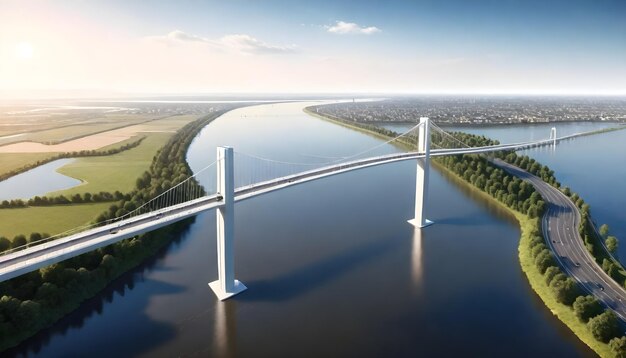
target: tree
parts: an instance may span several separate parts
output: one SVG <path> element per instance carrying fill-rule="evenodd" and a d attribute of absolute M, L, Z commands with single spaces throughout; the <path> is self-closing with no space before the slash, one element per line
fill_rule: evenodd
<path fill-rule="evenodd" d="M 543 237 L 539 236 L 533 236 L 529 242 L 529 247 L 532 248 L 539 244 L 543 244 L 544 242 L 544 241 Z"/>
<path fill-rule="evenodd" d="M 16 314 L 16 325 L 20 328 L 27 330 L 31 329 L 35 326 L 40 315 L 41 308 L 39 303 L 29 300 L 21 302 Z"/>
<path fill-rule="evenodd" d="M 554 266 L 551 266 L 547 268 L 544 274 L 545 281 L 548 286 L 557 274 L 561 273 L 561 271 L 558 267 Z"/>
<path fill-rule="evenodd" d="M 606 239 L 605 244 L 608 250 L 612 253 L 616 252 L 616 251 L 618 247 L 618 241 L 616 237 L 614 236 L 608 236 Z"/>
<path fill-rule="evenodd" d="M 599 231 L 600 235 L 605 239 L 609 232 L 609 226 L 606 224 L 604 224 L 600 226 Z"/>
<path fill-rule="evenodd" d="M 568 277 L 564 279 L 553 279 L 551 283 L 550 282 L 550 287 L 558 302 L 568 305 L 572 305 L 579 293 L 579 288 L 577 284 L 573 279 Z"/>
<path fill-rule="evenodd" d="M 595 317 L 591 318 L 587 324 L 593 336 L 598 340 L 605 343 L 609 342 L 613 338 L 617 337 L 620 333 L 618 320 L 615 314 L 612 310 L 607 309 L 605 312 Z"/>
<path fill-rule="evenodd" d="M 578 296 L 573 304 L 573 308 L 576 315 L 582 322 L 588 322 L 590 318 L 594 317 L 602 313 L 603 308 L 599 301 L 594 297 L 590 295 L 585 296 Z"/>
<path fill-rule="evenodd" d="M 541 274 L 545 273 L 546 269 L 551 266 L 555 266 L 555 262 L 553 257 L 551 253 L 548 249 L 545 249 L 539 253 L 535 259 L 536 268 L 537 267 Z"/>
<path fill-rule="evenodd" d="M 31 233 L 30 237 L 29 238 L 29 242 L 31 243 L 35 243 L 42 240 L 43 238 L 41 234 L 39 233 Z"/>
<path fill-rule="evenodd" d="M 15 236 L 12 242 L 12 248 L 22 247 L 26 245 L 27 243 L 26 237 L 23 235 L 18 235 L 16 236 Z"/>
<path fill-rule="evenodd" d="M 535 258 L 542 252 L 547 249 L 547 246 L 545 244 L 541 243 L 534 246 L 531 251 L 531 257 Z"/>
<path fill-rule="evenodd" d="M 626 358 L 626 335 L 621 337 L 610 340 L 609 345 L 611 349 L 615 354 L 615 358 Z"/>
<path fill-rule="evenodd" d="M 11 241 L 5 237 L 0 237 L 0 252 L 2 252 L 8 250 L 11 246 Z"/>
<path fill-rule="evenodd" d="M 620 271 L 619 267 L 611 260 L 604 258 L 603 261 L 602 265 L 602 269 L 610 276 L 615 279 L 619 279 L 621 275 L 619 271 Z"/>

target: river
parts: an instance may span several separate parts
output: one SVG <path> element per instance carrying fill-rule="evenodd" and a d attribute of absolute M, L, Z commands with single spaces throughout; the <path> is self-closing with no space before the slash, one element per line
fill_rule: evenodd
<path fill-rule="evenodd" d="M 147 357 L 230 356 L 302 357 L 333 356 L 373 357 L 378 356 L 586 356 L 592 353 L 555 319 L 529 287 L 517 258 L 519 230 L 514 219 L 497 206 L 475 197 L 472 192 L 436 170 L 432 171 L 428 217 L 437 224 L 420 231 L 405 222 L 412 217 L 415 185 L 415 162 L 401 162 L 346 173 L 299 185 L 236 203 L 236 275 L 249 289 L 227 302 L 218 302 L 206 283 L 216 279 L 215 212 L 202 213 L 191 227 L 151 261 L 116 281 L 104 293 L 86 303 L 77 311 L 9 353 L 20 356 L 66 357 L 71 356 L 143 356 Z M 229 144 L 238 151 L 278 160 L 319 163 L 324 158 L 343 157 L 382 143 L 379 139 L 303 114 L 301 102 L 247 107 L 231 111 L 208 125 L 193 142 L 187 158 L 194 171 L 214 161 L 216 145 Z M 386 144 L 370 154 L 391 153 L 397 149 Z"/>
<path fill-rule="evenodd" d="M 27 199 L 37 196 L 42 196 L 51 192 L 67 189 L 81 184 L 81 181 L 64 175 L 57 172 L 59 168 L 74 161 L 74 159 L 58 159 L 29 170 L 9 178 L 0 182 L 0 200 Z"/>

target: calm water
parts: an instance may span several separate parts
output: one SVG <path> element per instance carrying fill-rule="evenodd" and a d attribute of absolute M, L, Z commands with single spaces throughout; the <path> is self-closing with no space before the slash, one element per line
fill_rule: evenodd
<path fill-rule="evenodd" d="M 530 289 L 520 269 L 517 257 L 519 231 L 513 219 L 496 207 L 473 197 L 454 182 L 436 171 L 432 173 L 429 218 L 437 223 L 420 233 L 406 222 L 413 214 L 415 162 L 406 162 L 365 169 L 319 180 L 240 202 L 236 208 L 236 276 L 250 289 L 228 302 L 218 302 L 206 284 L 217 278 L 214 211 L 199 216 L 192 227 L 152 261 L 117 281 L 112 287 L 55 326 L 19 347 L 13 354 L 52 357 L 83 356 L 262 356 L 266 357 L 323 356 L 552 356 L 571 357 L 591 354 L 546 309 Z M 345 156 L 380 142 L 375 139 L 302 114 L 302 103 L 252 107 L 233 111 L 210 124 L 193 143 L 188 159 L 194 169 L 212 162 L 216 145 L 229 144 L 241 151 L 279 159 L 319 161 L 321 157 Z M 379 151 L 396 150 L 387 146 Z"/>
<path fill-rule="evenodd" d="M 14 176 L 0 182 L 0 200 L 23 199 L 27 199 L 38 195 L 40 196 L 50 192 L 67 189 L 81 184 L 81 181 L 61 174 L 55 170 L 73 161 L 75 159 L 59 159 Z"/>
<path fill-rule="evenodd" d="M 616 126 L 616 123 L 586 122 L 571 122 L 569 123 L 551 123 L 529 124 L 498 126 L 446 126 L 442 128 L 448 131 L 460 131 L 473 134 L 482 135 L 501 141 L 501 143 L 509 143 L 546 139 L 550 138 L 550 131 L 552 127 L 556 127 L 558 137 L 562 136 Z M 403 123 L 397 124 L 379 124 L 383 127 L 401 133 L 413 127 L 415 124 Z"/>

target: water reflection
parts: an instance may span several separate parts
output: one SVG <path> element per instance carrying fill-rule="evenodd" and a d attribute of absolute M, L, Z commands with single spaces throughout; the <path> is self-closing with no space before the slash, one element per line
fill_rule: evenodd
<path fill-rule="evenodd" d="M 412 260 L 411 258 L 412 266 L 412 278 L 416 291 L 421 291 L 423 278 L 423 251 L 422 240 L 423 234 L 422 229 L 415 227 L 412 240 Z"/>
<path fill-rule="evenodd" d="M 236 339 L 237 335 L 236 324 L 236 308 L 237 302 L 233 300 L 223 302 L 221 301 L 216 301 L 215 318 L 215 337 L 214 352 L 216 357 L 236 357 Z"/>
<path fill-rule="evenodd" d="M 81 184 L 81 181 L 64 175 L 57 172 L 58 169 L 74 161 L 74 159 L 59 159 L 14 176 L 0 182 L 0 200 L 27 199 L 38 195 L 40 196 L 50 192 L 61 190 L 68 189 Z"/>

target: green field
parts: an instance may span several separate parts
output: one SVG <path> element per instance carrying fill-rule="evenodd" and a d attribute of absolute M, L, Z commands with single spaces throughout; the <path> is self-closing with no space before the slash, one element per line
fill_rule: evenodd
<path fill-rule="evenodd" d="M 44 160 L 55 156 L 59 153 L 0 153 L 0 175 L 2 175 L 23 167 L 29 165 L 33 164 L 41 160 Z"/>
<path fill-rule="evenodd" d="M 162 147 L 173 133 L 149 133 L 139 146 L 120 153 L 108 156 L 79 158 L 72 162 L 58 169 L 59 173 L 81 180 L 83 184 L 66 190 L 58 191 L 46 194 L 51 196 L 62 195 L 70 195 L 78 193 L 96 193 L 102 191 L 115 192 L 113 191 L 130 192 L 135 188 L 136 179 L 149 169 L 156 151 Z"/>
<path fill-rule="evenodd" d="M 62 195 L 68 196 L 78 193 L 96 193 L 102 191 L 115 192 L 113 191 L 130 192 L 135 188 L 137 178 L 141 176 L 144 171 L 148 170 L 156 153 L 178 129 L 198 117 L 190 115 L 183 115 L 150 122 L 146 132 L 140 133 L 145 138 L 139 146 L 114 155 L 94 157 L 79 158 L 57 170 L 63 174 L 81 180 L 83 184 L 73 188 L 46 194 L 51 196 Z M 11 238 L 19 234 L 28 235 L 33 232 L 45 232 L 53 234 L 90 222 L 98 215 L 107 209 L 113 203 L 98 203 L 41 207 L 32 207 L 16 209 L 0 209 L 0 236 L 5 236 Z M 9 154 L 1 155 L 3 171 L 5 165 L 14 168 L 18 168 L 26 164 L 56 153 L 20 153 L 15 155 Z M 137 140 L 139 136 L 99 149 L 104 150 L 118 147 Z"/>
<path fill-rule="evenodd" d="M 42 207 L 34 207 L 10 209 L 0 209 L 0 236 L 4 236 L 10 239 L 19 234 L 29 235 L 33 232 L 44 232 L 53 235 L 75 227 L 77 227 L 92 221 L 98 215 L 102 212 L 108 209 L 111 203 L 92 203 L 90 204 L 69 205 Z"/>

